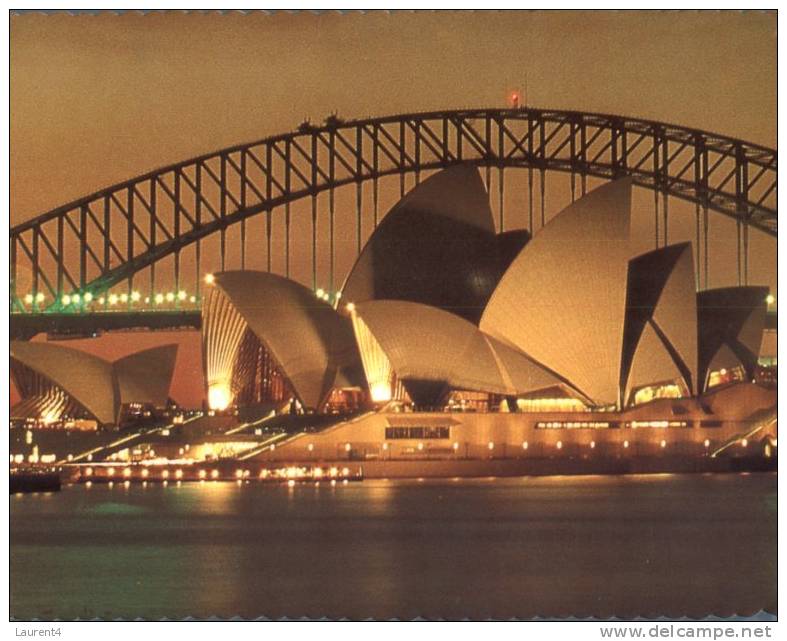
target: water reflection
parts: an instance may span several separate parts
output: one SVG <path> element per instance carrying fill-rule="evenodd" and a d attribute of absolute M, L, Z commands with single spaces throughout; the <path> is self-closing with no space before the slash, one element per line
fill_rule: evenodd
<path fill-rule="evenodd" d="M 11 611 L 13 616 L 115 616 L 122 617 L 247 616 L 416 617 L 515 617 L 581 615 L 692 615 L 745 613 L 776 606 L 776 475 L 653 475 L 614 477 L 556 477 L 462 480 L 378 480 L 346 485 L 305 484 L 292 487 L 216 481 L 116 488 L 69 486 L 56 495 L 16 495 L 11 505 Z"/>

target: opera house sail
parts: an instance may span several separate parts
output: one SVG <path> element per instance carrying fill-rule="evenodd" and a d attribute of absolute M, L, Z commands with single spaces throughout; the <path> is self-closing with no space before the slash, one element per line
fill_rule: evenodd
<path fill-rule="evenodd" d="M 388 212 L 371 236 L 349 274 L 342 290 L 343 300 L 358 302 L 373 300 L 403 300 L 439 308 L 477 324 L 486 303 L 500 276 L 512 258 L 529 240 L 528 232 L 520 231 L 497 235 L 485 187 L 476 168 L 466 165 L 458 165 L 437 173 L 418 185 Z"/>
<path fill-rule="evenodd" d="M 478 327 L 461 317 L 437 308 L 406 301 L 379 300 L 353 304 L 352 314 L 367 378 L 373 392 L 372 400 L 389 400 L 394 393 L 389 386 L 395 380 L 400 381 L 416 408 L 439 408 L 444 405 L 451 390 L 467 390 L 507 396 L 514 396 L 561 382 L 522 354 L 485 335 Z M 374 340 L 360 340 L 369 334 Z"/>
<path fill-rule="evenodd" d="M 51 423 L 67 418 L 88 418 L 102 425 L 116 425 L 120 423 L 124 408 L 132 404 L 154 407 L 163 407 L 167 401 L 178 349 L 177 345 L 165 345 L 134 353 L 112 363 L 82 351 L 50 343 L 10 341 L 11 376 L 22 400 L 11 409 L 11 418 L 29 418 Z"/>
<path fill-rule="evenodd" d="M 562 377 L 587 401 L 596 405 L 612 405 L 619 401 L 619 372 L 625 309 L 627 263 L 630 257 L 629 238 L 631 199 L 631 182 L 626 179 L 606 184 L 577 201 L 553 218 L 527 245 L 514 260 L 498 284 L 482 316 L 480 326 L 483 331 L 516 348 Z"/>
<path fill-rule="evenodd" d="M 360 388 L 363 384 L 360 362 L 349 319 L 335 311 L 332 306 L 316 297 L 312 291 L 293 281 L 270 273 L 249 271 L 215 273 L 203 302 L 203 362 L 209 405 L 213 410 L 222 410 L 234 403 L 279 406 L 295 401 L 305 408 L 321 410 L 334 389 Z"/>
<path fill-rule="evenodd" d="M 768 289 L 764 287 L 748 286 L 705 290 L 697 294 L 698 321 L 700 329 L 699 348 L 698 381 L 703 391 L 728 375 L 737 380 L 751 379 L 754 373 L 763 337 Z"/>
<path fill-rule="evenodd" d="M 634 258 L 629 263 L 620 386 L 624 404 L 634 400 L 632 396 L 639 389 L 644 390 L 655 385 L 672 385 L 675 396 L 692 396 L 697 392 L 698 334 L 693 258 L 690 243 L 682 243 L 661 248 Z"/>

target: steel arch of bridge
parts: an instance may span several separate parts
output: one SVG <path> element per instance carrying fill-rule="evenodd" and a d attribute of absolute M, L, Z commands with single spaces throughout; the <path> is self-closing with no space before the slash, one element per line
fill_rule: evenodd
<path fill-rule="evenodd" d="M 666 243 L 669 196 L 696 203 L 698 241 L 701 221 L 705 231 L 705 276 L 707 284 L 707 238 L 709 209 L 737 220 L 739 250 L 747 261 L 749 227 L 777 236 L 777 151 L 717 134 L 654 121 L 603 114 L 522 108 L 447 111 L 401 115 L 346 122 L 330 117 L 323 126 L 303 125 L 296 131 L 225 149 L 153 171 L 64 205 L 10 229 L 11 309 L 23 309 L 16 290 L 17 271 L 24 264 L 31 272 L 33 297 L 40 292 L 55 302 L 49 307 L 54 312 L 66 292 L 102 291 L 131 278 L 137 272 L 174 253 L 176 282 L 180 277 L 179 256 L 184 247 L 196 242 L 198 265 L 200 240 L 218 231 L 221 235 L 221 260 L 223 265 L 227 227 L 241 224 L 241 264 L 245 264 L 245 219 L 263 212 L 267 215 L 268 260 L 270 265 L 271 218 L 274 207 L 285 207 L 286 253 L 289 267 L 290 202 L 312 197 L 312 267 L 316 281 L 317 194 L 330 192 L 331 267 L 333 262 L 334 189 L 346 185 L 357 185 L 357 250 L 361 249 L 362 184 L 374 182 L 374 212 L 377 221 L 377 182 L 381 177 L 399 174 L 402 193 L 406 174 L 446 167 L 463 161 L 486 167 L 487 179 L 494 168 L 500 171 L 500 227 L 504 227 L 503 197 L 505 167 L 527 168 L 529 177 L 529 222 L 533 230 L 533 171 L 541 172 L 541 221 L 544 217 L 544 174 L 548 171 L 570 172 L 572 200 L 578 187 L 585 193 L 587 176 L 610 179 L 630 175 L 635 184 L 654 191 L 656 239 L 659 243 L 659 194 L 662 198 L 661 220 Z"/>

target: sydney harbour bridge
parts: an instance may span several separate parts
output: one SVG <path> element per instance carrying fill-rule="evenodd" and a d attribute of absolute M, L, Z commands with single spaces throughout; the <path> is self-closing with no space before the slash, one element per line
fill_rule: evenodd
<path fill-rule="evenodd" d="M 385 188 L 399 198 L 426 173 L 462 162 L 481 167 L 501 231 L 512 225 L 507 190 L 520 190 L 525 203 L 518 222 L 534 234 L 546 221 L 548 182 L 553 174 L 561 174 L 571 201 L 587 192 L 589 182 L 631 176 L 635 185 L 652 192 L 652 237 L 656 247 L 670 243 L 670 204 L 678 199 L 693 206 L 697 289 L 710 287 L 710 212 L 734 220 L 736 240 L 735 264 L 738 284 L 748 284 L 751 229 L 776 239 L 777 231 L 777 151 L 745 141 L 682 126 L 622 116 L 530 108 L 441 111 L 345 121 L 333 115 L 317 126 L 306 121 L 295 131 L 236 146 L 164 167 L 96 192 L 13 227 L 10 236 L 11 337 L 28 338 L 40 331 L 82 333 L 128 327 L 172 328 L 198 326 L 201 284 L 206 274 L 214 270 L 260 268 L 290 276 L 296 257 L 310 269 L 301 279 L 325 297 L 336 296 L 343 276 L 337 261 L 357 255 L 385 209 Z"/>

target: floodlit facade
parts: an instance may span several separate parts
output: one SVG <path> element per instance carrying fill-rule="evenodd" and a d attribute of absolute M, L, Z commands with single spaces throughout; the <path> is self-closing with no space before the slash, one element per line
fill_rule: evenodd
<path fill-rule="evenodd" d="M 61 420 L 66 417 L 92 419 L 103 425 L 119 424 L 123 408 L 130 405 L 161 407 L 167 403 L 178 347 L 174 344 L 153 348 L 132 354 L 113 363 L 82 351 L 49 343 L 12 341 L 10 345 L 11 375 L 22 400 L 10 410 L 12 418 L 28 418 L 38 420 L 46 424 Z"/>
<path fill-rule="evenodd" d="M 230 271 L 214 274 L 204 297 L 202 312 L 203 362 L 209 408 L 222 411 L 231 405 L 270 405 L 274 408 L 295 400 L 306 408 L 321 410 L 334 390 L 360 388 L 364 385 L 362 369 L 349 318 L 339 313 L 308 289 L 293 281 L 270 273 L 251 271 Z"/>

